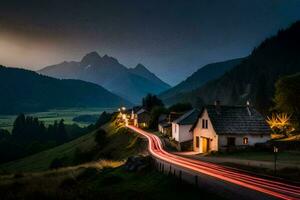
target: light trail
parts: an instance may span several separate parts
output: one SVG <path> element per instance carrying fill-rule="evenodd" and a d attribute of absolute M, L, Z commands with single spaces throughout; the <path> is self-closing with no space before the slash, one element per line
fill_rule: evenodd
<path fill-rule="evenodd" d="M 300 199 L 300 187 L 293 185 L 263 178 L 253 176 L 246 173 L 245 172 L 215 164 L 192 159 L 186 158 L 176 155 L 170 153 L 164 150 L 162 143 L 159 137 L 155 135 L 130 125 L 126 126 L 136 132 L 144 136 L 148 139 L 149 143 L 148 149 L 152 156 L 167 162 L 189 170 L 204 174 L 240 186 L 253 190 L 264 193 L 271 196 L 281 199 L 289 200 L 293 200 Z"/>

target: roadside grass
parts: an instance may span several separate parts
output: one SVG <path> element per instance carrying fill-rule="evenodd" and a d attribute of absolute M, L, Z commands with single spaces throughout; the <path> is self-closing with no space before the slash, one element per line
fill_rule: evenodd
<path fill-rule="evenodd" d="M 282 178 L 291 182 L 294 181 L 300 184 L 300 168 L 291 167 L 287 167 L 282 169 L 277 170 L 275 175 L 274 169 L 266 168 L 263 167 L 249 166 L 241 164 L 233 163 L 225 163 L 221 163 L 226 166 L 227 166 L 244 170 L 255 173 L 255 174 L 266 175 L 279 178 Z"/>
<path fill-rule="evenodd" d="M 208 156 L 217 157 L 233 158 L 245 160 L 265 161 L 274 161 L 274 153 L 272 152 L 267 151 L 249 150 L 243 150 L 243 151 L 220 153 L 208 154 Z M 300 165 L 300 152 L 298 151 L 279 151 L 277 154 L 277 161 L 285 163 L 298 164 Z"/>
<path fill-rule="evenodd" d="M 225 199 L 221 197 L 191 185 L 181 182 L 177 178 L 160 173 L 150 167 L 138 172 L 128 172 L 122 167 L 109 166 L 102 168 L 95 168 L 91 167 L 87 168 L 78 167 L 80 168 L 66 170 L 62 172 L 60 170 L 36 175 L 26 174 L 20 177 L 14 177 L 8 178 L 0 183 L 0 193 L 1 199 L 62 199 L 66 200 L 73 199 L 123 199 L 127 200 L 136 199 L 154 200 L 167 199 L 179 200 L 192 198 L 195 199 Z"/>

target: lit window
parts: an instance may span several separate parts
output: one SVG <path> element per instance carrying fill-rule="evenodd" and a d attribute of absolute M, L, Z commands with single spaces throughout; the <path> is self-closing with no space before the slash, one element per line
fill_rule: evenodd
<path fill-rule="evenodd" d="M 246 145 L 248 144 L 248 139 L 249 138 L 245 137 L 243 139 L 243 144 Z"/>

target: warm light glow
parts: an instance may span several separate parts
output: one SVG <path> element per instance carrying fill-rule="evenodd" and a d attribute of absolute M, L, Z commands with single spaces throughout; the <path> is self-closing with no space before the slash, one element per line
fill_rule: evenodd
<path fill-rule="evenodd" d="M 202 161 L 186 158 L 166 152 L 163 148 L 160 138 L 152 134 L 130 125 L 126 127 L 128 127 L 134 131 L 144 136 L 148 139 L 149 143 L 148 149 L 151 155 L 166 162 L 170 163 L 182 168 L 194 171 L 194 172 L 203 174 L 214 177 L 221 180 L 237 185 L 256 191 L 278 198 L 283 199 L 300 199 L 300 187 L 280 182 L 257 177 L 248 174 L 243 171 L 238 170 L 211 163 L 207 163 Z"/>
<path fill-rule="evenodd" d="M 290 124 L 291 115 L 289 115 L 286 113 L 281 113 L 275 114 L 273 113 L 271 117 L 267 117 L 267 120 L 266 120 L 272 130 L 276 133 L 288 134 L 293 131 L 295 130 L 292 126 L 291 122 Z"/>

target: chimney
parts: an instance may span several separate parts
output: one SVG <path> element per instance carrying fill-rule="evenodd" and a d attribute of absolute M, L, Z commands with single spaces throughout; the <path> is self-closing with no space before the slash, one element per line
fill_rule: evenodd
<path fill-rule="evenodd" d="M 215 104 L 216 112 L 219 114 L 221 114 L 221 104 L 219 100 L 216 100 L 214 104 Z"/>
<path fill-rule="evenodd" d="M 250 101 L 248 99 L 246 103 L 247 111 L 250 117 L 252 114 L 250 108 Z"/>

